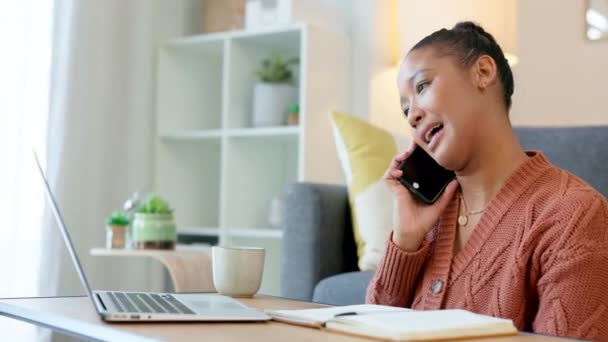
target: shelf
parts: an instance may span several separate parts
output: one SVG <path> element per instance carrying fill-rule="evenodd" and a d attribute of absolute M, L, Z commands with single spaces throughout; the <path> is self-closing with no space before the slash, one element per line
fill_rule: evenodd
<path fill-rule="evenodd" d="M 90 248 L 90 254 L 94 256 L 159 256 L 170 254 L 177 255 L 187 253 L 204 253 L 209 254 L 211 247 L 209 246 L 200 245 L 194 246 L 177 244 L 175 250 L 149 249 L 142 249 L 120 248 L 110 249 L 102 247 Z"/>
<path fill-rule="evenodd" d="M 300 132 L 300 126 L 276 126 L 274 127 L 245 128 L 239 129 L 233 129 L 227 130 L 227 136 L 232 137 L 288 137 L 297 136 Z"/>
<path fill-rule="evenodd" d="M 219 234 L 219 228 L 213 227 L 180 227 L 182 228 L 177 228 L 177 233 L 180 234 L 189 235 L 210 236 L 218 236 Z"/>
<path fill-rule="evenodd" d="M 267 228 L 231 228 L 227 230 L 229 235 L 234 237 L 253 238 L 282 238 L 283 234 L 283 231 L 279 229 Z"/>
<path fill-rule="evenodd" d="M 169 40 L 158 51 L 154 170 L 154 190 L 163 195 L 174 208 L 180 243 L 206 243 L 212 245 L 263 246 L 267 251 L 265 278 L 262 287 L 264 293 L 279 294 L 282 230 L 271 228 L 277 203 L 283 197 L 286 186 L 296 181 L 343 182 L 335 151 L 331 124 L 325 113 L 334 108 L 348 110 L 351 69 L 349 39 L 343 32 L 328 31 L 311 24 L 297 23 L 280 27 L 203 34 Z M 254 127 L 253 112 L 255 84 L 259 81 L 255 73 L 263 61 L 275 54 L 298 58 L 299 63 L 292 65 L 293 78 L 290 83 L 297 89 L 297 97 L 288 101 L 300 105 L 299 126 Z M 284 108 L 284 121 L 276 121 L 277 124 L 287 124 L 288 108 Z"/>
<path fill-rule="evenodd" d="M 247 128 L 223 130 L 219 129 L 201 130 L 179 130 L 168 132 L 159 133 L 159 138 L 165 141 L 186 141 L 211 140 L 220 139 L 224 134 L 229 137 L 240 138 L 256 137 L 273 138 L 296 137 L 300 134 L 301 130 L 299 126 L 277 126 L 273 127 L 265 127 Z"/>
<path fill-rule="evenodd" d="M 301 30 L 304 25 L 298 24 L 294 24 L 278 27 L 266 28 L 255 30 L 239 30 L 223 32 L 204 34 L 178 38 L 169 41 L 166 45 L 169 47 L 180 47 L 196 45 L 204 45 L 228 39 L 256 38 L 259 36 L 272 35 L 286 33 Z"/>
<path fill-rule="evenodd" d="M 215 130 L 181 130 L 170 132 L 162 133 L 158 135 L 162 140 L 171 141 L 182 141 L 205 140 L 210 140 L 217 139 L 221 138 L 222 134 L 222 130 L 219 129 Z"/>
<path fill-rule="evenodd" d="M 281 238 L 283 234 L 282 230 L 278 229 L 268 228 L 228 228 L 226 231 L 228 235 L 235 237 L 264 238 Z M 185 227 L 176 229 L 178 234 L 188 235 L 209 236 L 218 236 L 220 232 L 219 228 L 209 227 Z"/>
<path fill-rule="evenodd" d="M 93 248 L 89 251 L 92 256 L 153 258 L 162 263 L 167 269 L 172 280 L 174 288 L 176 292 L 203 292 L 214 291 L 212 279 L 212 271 L 211 246 L 185 246 L 178 244 L 175 250 L 145 249 L 117 249 Z"/>

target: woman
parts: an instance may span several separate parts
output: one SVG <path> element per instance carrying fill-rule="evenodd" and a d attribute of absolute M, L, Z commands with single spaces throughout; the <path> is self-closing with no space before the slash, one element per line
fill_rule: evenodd
<path fill-rule="evenodd" d="M 406 56 L 399 72 L 398 83 L 403 111 L 412 129 L 414 142 L 408 151 L 395 157 L 383 178 L 392 191 L 395 204 L 394 226 L 383 259 L 367 291 L 367 302 L 421 309 L 463 308 L 474 312 L 512 319 L 518 329 L 538 333 L 608 341 L 608 202 L 582 180 L 554 166 L 539 152 L 524 152 L 511 127 L 508 115 L 514 85 L 511 71 L 502 51 L 492 36 L 474 23 L 463 21 L 450 30 L 442 29 L 421 40 Z M 434 205 L 419 204 L 396 179 L 401 175 L 398 165 L 409 156 L 416 144 L 424 149 L 443 167 L 455 171 L 457 176 Z"/>

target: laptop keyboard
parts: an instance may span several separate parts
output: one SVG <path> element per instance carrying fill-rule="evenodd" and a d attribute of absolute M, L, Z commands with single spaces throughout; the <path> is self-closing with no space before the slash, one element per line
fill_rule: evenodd
<path fill-rule="evenodd" d="M 187 314 L 196 314 L 193 311 L 172 296 L 167 294 L 160 295 L 156 294 L 136 293 L 106 292 L 110 299 L 120 312 L 156 313 Z"/>

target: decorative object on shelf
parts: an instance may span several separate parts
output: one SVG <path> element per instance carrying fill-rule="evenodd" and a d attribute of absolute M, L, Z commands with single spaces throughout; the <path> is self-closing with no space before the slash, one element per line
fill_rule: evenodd
<path fill-rule="evenodd" d="M 202 32 L 207 33 L 218 32 L 243 29 L 244 25 L 245 7 L 246 0 L 203 0 L 202 27 Z"/>
<path fill-rule="evenodd" d="M 252 30 L 267 27 L 290 24 L 291 18 L 291 0 L 247 0 L 245 8 L 245 28 L 248 30 Z"/>
<path fill-rule="evenodd" d="M 125 248 L 126 244 L 126 234 L 127 228 L 129 224 L 129 219 L 125 215 L 125 214 L 119 211 L 114 211 L 108 218 L 106 222 L 106 248 L 110 249 L 119 248 Z"/>
<path fill-rule="evenodd" d="M 272 228 L 280 228 L 282 224 L 282 203 L 279 197 L 274 196 L 271 200 L 268 211 L 268 222 Z"/>
<path fill-rule="evenodd" d="M 296 102 L 296 104 L 293 104 L 288 107 L 288 119 L 287 121 L 288 125 L 295 126 L 299 125 L 299 106 Z"/>
<path fill-rule="evenodd" d="M 587 0 L 586 3 L 585 17 L 586 27 L 586 36 L 588 40 L 593 40 L 608 39 L 608 0 Z"/>
<path fill-rule="evenodd" d="M 141 201 L 140 192 L 136 191 L 132 193 L 131 197 L 128 198 L 123 205 L 123 210 L 129 222 L 133 222 L 134 217 L 134 213 Z M 132 235 L 132 225 L 127 226 L 126 239 L 126 247 L 131 247 Z"/>
<path fill-rule="evenodd" d="M 272 57 L 263 60 L 261 67 L 255 72 L 261 81 L 255 84 L 253 102 L 253 126 L 257 127 L 268 126 L 275 126 L 284 125 L 286 121 L 287 111 L 289 105 L 297 101 L 297 88 L 290 83 L 294 76 L 290 67 L 298 62 L 298 58 L 293 58 L 289 59 L 279 55 L 273 55 Z"/>
<path fill-rule="evenodd" d="M 173 210 L 166 201 L 156 194 L 150 194 L 137 208 L 132 225 L 131 246 L 136 249 L 174 249 L 177 239 L 176 226 L 173 219 Z"/>

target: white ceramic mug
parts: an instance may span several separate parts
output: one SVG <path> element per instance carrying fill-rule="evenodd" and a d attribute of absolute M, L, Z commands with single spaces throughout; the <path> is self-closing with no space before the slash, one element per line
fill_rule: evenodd
<path fill-rule="evenodd" d="M 251 297 L 259 291 L 263 274 L 264 266 L 265 252 L 264 248 L 254 247 L 228 247 L 214 246 L 212 249 L 213 281 L 216 291 L 221 294 L 233 297 Z"/>

